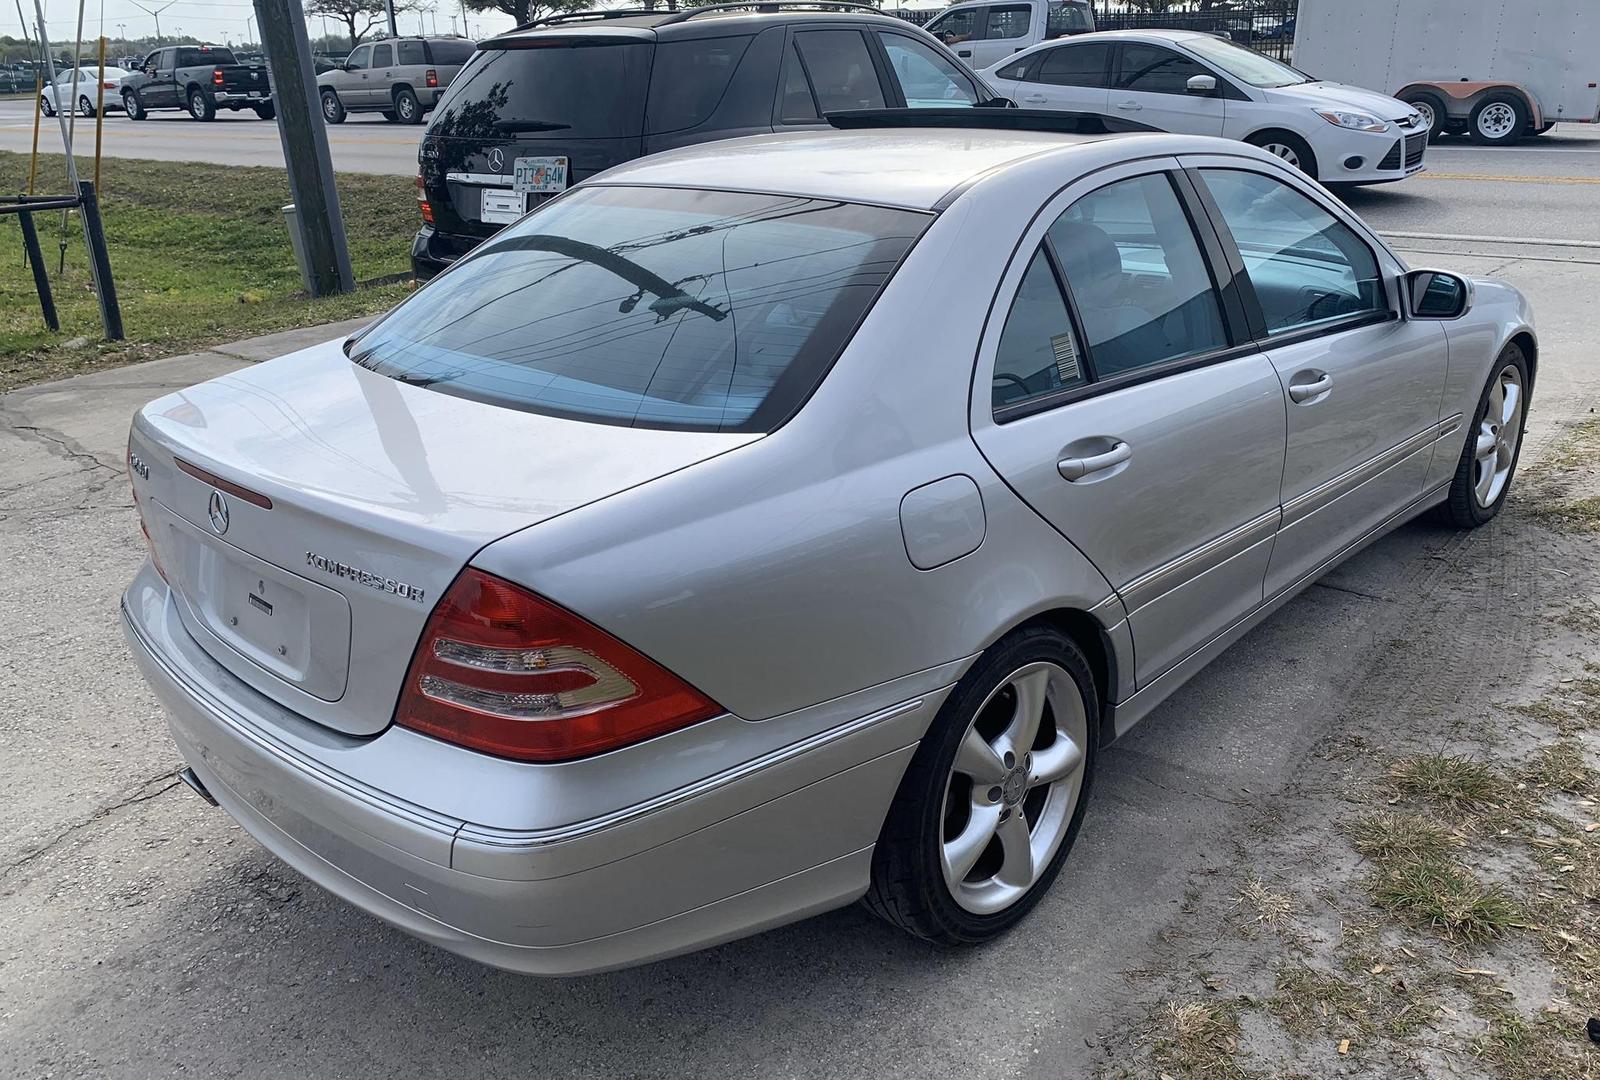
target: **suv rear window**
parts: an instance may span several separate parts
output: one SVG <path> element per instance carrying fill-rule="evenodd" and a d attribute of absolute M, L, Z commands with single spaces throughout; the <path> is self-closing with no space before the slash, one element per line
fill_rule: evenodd
<path fill-rule="evenodd" d="M 475 43 L 471 41 L 441 41 L 435 40 L 428 43 L 433 63 L 444 65 L 465 64 L 473 55 L 476 49 Z"/>
<path fill-rule="evenodd" d="M 646 42 L 626 39 L 537 38 L 537 46 L 483 49 L 453 82 L 429 133 L 445 137 L 488 138 L 505 132 L 495 122 L 559 125 L 545 129 L 566 138 L 639 137 L 643 127 L 645 91 L 653 46 Z"/>
<path fill-rule="evenodd" d="M 579 188 L 508 228 L 380 321 L 350 347 L 353 362 L 406 383 L 510 408 L 616 425 L 701 431 L 766 432 L 783 423 L 815 390 L 898 263 L 932 217 L 909 211 L 787 196 L 669 188 L 600 187 Z"/>

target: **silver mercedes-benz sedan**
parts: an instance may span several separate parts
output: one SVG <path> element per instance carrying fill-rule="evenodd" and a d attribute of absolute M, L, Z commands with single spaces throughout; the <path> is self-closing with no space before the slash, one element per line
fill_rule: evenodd
<path fill-rule="evenodd" d="M 127 636 L 190 767 L 184 775 L 277 856 L 330 891 L 419 937 L 490 964 L 541 975 L 599 971 L 692 950 L 855 901 L 935 943 L 982 942 L 1023 918 L 1060 870 L 1084 816 L 1099 753 L 1250 627 L 1363 544 L 1430 507 L 1461 528 L 1494 518 L 1511 483 L 1538 357 L 1527 302 L 1505 283 L 1413 269 L 1328 193 L 1260 150 L 1200 137 L 910 129 L 761 136 L 672 152 L 619 167 L 541 206 L 362 332 L 155 400 L 133 422 L 129 470 L 152 554 L 123 599 Z"/>

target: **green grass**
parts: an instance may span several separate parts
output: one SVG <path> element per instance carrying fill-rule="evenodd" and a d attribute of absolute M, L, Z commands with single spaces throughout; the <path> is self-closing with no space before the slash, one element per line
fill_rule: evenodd
<path fill-rule="evenodd" d="M 0 275 L 0 390 L 281 330 L 380 312 L 407 295 L 409 283 L 363 287 L 353 294 L 311 301 L 303 292 L 281 208 L 290 201 L 286 175 L 282 169 L 115 159 L 103 163 L 101 201 L 110 257 L 127 336 L 125 343 L 103 343 L 96 300 L 90 289 L 84 244 L 74 216 L 68 227 L 65 273 L 57 274 L 61 213 L 36 217 L 62 327 L 53 333 L 43 325 L 30 273 L 23 267 L 20 231 L 11 217 L 0 218 L 0 256 L 10 267 Z M 409 271 L 409 244 L 418 224 L 411 178 L 341 174 L 337 181 L 356 280 L 373 280 Z M 28 156 L 0 151 L 0 192 L 26 191 Z M 37 193 L 66 192 L 64 156 L 41 155 Z M 68 349 L 66 342 L 87 336 L 89 346 Z M 93 162 L 80 160 L 80 175 L 89 176 Z"/>
<path fill-rule="evenodd" d="M 1438 754 L 1409 757 L 1396 762 L 1391 769 L 1390 777 L 1396 789 L 1404 795 L 1431 799 L 1450 811 L 1459 812 L 1495 803 L 1504 797 L 1504 784 L 1487 764 L 1464 757 Z"/>
<path fill-rule="evenodd" d="M 1522 920 L 1521 912 L 1501 887 L 1479 883 L 1468 871 L 1453 862 L 1433 856 L 1409 856 L 1380 861 L 1371 886 L 1374 902 L 1385 910 L 1433 930 L 1453 942 L 1472 943 L 1497 938 Z"/>

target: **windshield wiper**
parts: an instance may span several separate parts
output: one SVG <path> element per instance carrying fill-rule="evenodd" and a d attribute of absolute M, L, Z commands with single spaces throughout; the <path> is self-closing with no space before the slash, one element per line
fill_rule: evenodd
<path fill-rule="evenodd" d="M 493 129 L 502 133 L 515 133 L 553 131 L 570 129 L 571 125 L 562 123 L 537 120 L 499 120 L 492 124 Z"/>

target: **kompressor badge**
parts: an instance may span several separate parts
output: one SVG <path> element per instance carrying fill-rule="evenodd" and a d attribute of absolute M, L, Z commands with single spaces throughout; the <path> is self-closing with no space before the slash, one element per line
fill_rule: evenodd
<path fill-rule="evenodd" d="M 423 589 L 308 551 L 305 556 L 307 565 L 325 573 L 348 580 L 419 603 L 424 602 L 425 594 Z"/>

